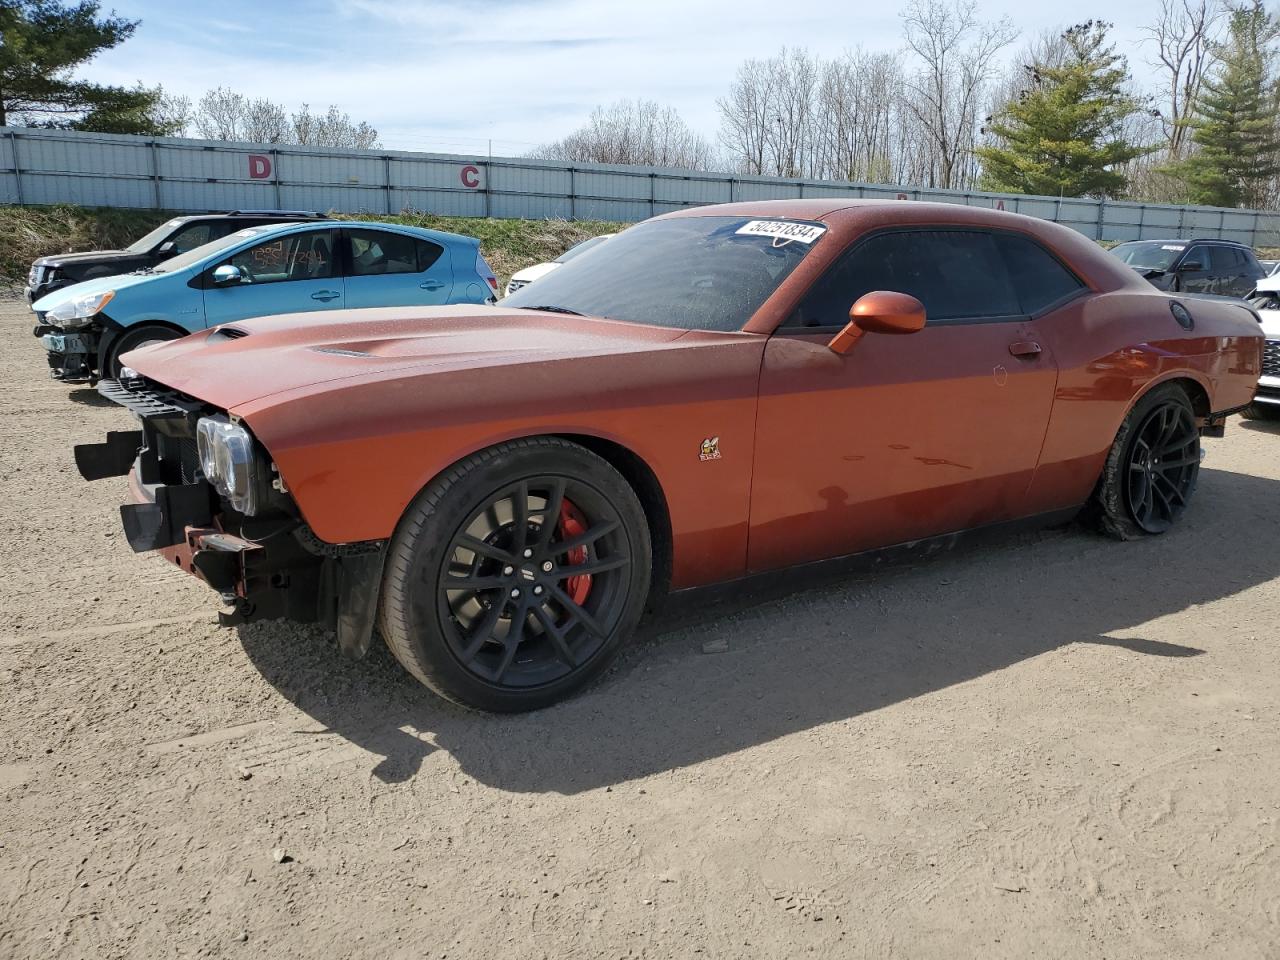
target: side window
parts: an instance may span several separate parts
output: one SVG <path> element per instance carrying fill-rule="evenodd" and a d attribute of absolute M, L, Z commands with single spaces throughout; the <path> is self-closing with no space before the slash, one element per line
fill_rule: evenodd
<path fill-rule="evenodd" d="M 418 271 L 424 271 L 433 265 L 443 252 L 443 247 L 430 241 L 416 240 L 417 249 Z"/>
<path fill-rule="evenodd" d="M 299 280 L 325 279 L 333 276 L 333 240 L 331 231 L 324 230 L 291 234 L 262 242 L 237 253 L 225 262 L 240 268 L 245 283 L 259 284 Z"/>
<path fill-rule="evenodd" d="M 1180 264 L 1195 263 L 1200 263 L 1199 271 L 1208 271 L 1211 267 L 1211 262 L 1208 248 L 1202 245 L 1190 248 L 1183 258 Z"/>
<path fill-rule="evenodd" d="M 187 252 L 218 238 L 219 234 L 212 229 L 210 222 L 205 221 L 191 224 L 175 232 L 167 241 L 174 245 L 167 255 L 174 256 Z"/>
<path fill-rule="evenodd" d="M 887 232 L 861 242 L 842 256 L 805 297 L 791 324 L 801 326 L 835 326 L 847 323 L 849 309 L 862 295 L 879 289 L 911 294 L 923 303 L 929 323 L 1017 316 L 1020 312 L 1018 300 L 993 235 L 978 231 L 956 230 L 922 230 Z"/>
<path fill-rule="evenodd" d="M 1234 248 L 1223 246 L 1214 246 L 1210 248 L 1210 269 L 1217 274 L 1231 275 L 1238 272 L 1241 266 L 1238 252 Z"/>
<path fill-rule="evenodd" d="M 1084 288 L 1084 284 L 1055 257 L 1033 240 L 1010 234 L 996 235 L 996 243 L 1002 255 L 1023 314 L 1034 315 L 1068 298 Z"/>
<path fill-rule="evenodd" d="M 346 231 L 350 248 L 350 276 L 359 276 L 410 273 L 415 273 L 426 268 L 419 265 L 418 241 L 412 237 L 388 231 L 353 229 Z M 440 254 L 437 247 L 436 258 Z"/>

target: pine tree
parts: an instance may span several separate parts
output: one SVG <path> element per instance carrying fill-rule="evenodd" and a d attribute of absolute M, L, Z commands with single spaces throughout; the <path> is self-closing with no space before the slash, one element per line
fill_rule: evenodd
<path fill-rule="evenodd" d="M 75 77 L 75 71 L 102 51 L 118 46 L 132 35 L 139 22 L 112 15 L 99 19 L 99 3 L 88 0 L 68 4 L 59 0 L 0 0 L 0 125 L 7 124 L 88 129 L 103 132 L 163 134 L 169 132 L 165 124 L 156 119 L 155 110 L 160 93 L 140 86 L 130 88 L 95 84 Z"/>
<path fill-rule="evenodd" d="M 1256 1 L 1252 4 L 1231 8 L 1228 40 L 1217 49 L 1218 64 L 1212 76 L 1208 78 L 1189 124 L 1196 152 L 1172 171 L 1186 183 L 1186 199 L 1191 203 L 1227 207 L 1265 205 L 1269 181 L 1280 173 L 1280 141 L 1278 137 L 1274 41 L 1280 34 L 1280 23 Z"/>
<path fill-rule="evenodd" d="M 993 191 L 1058 196 L 1112 196 L 1124 193 L 1127 183 L 1120 166 L 1152 149 L 1129 141 L 1125 133 L 1126 120 L 1144 104 L 1126 91 L 1129 75 L 1126 61 L 1106 39 L 1111 25 L 1097 20 L 1070 27 L 1061 37 L 1064 47 L 1061 63 L 1028 65 L 1029 86 L 993 116 L 985 130 L 995 142 L 976 151 L 983 164 L 982 187 Z"/>

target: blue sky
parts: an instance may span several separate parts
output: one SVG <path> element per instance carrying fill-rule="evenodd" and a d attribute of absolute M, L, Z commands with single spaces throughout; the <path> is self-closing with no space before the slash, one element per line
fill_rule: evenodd
<path fill-rule="evenodd" d="M 97 59 L 84 73 L 98 81 L 157 84 L 194 98 L 219 84 L 296 107 L 304 101 L 322 109 L 331 103 L 377 127 L 386 148 L 482 154 L 492 138 L 496 154 L 514 154 L 567 133 L 583 121 L 594 104 L 638 96 L 675 106 L 692 126 L 713 137 L 718 123 L 715 101 L 726 90 L 741 59 L 773 55 L 782 44 L 802 46 L 829 57 L 855 46 L 893 51 L 902 45 L 898 0 L 882 4 L 744 0 L 647 0 L 643 4 L 578 0 L 484 0 L 469 3 L 422 0 L 356 0 L 177 2 L 158 0 L 105 0 L 104 6 L 143 21 L 134 39 Z M 1098 15 L 1116 22 L 1116 37 L 1138 76 L 1150 76 L 1152 52 L 1141 40 L 1141 25 L 1155 14 L 1157 0 L 1102 4 L 1096 9 L 1067 7 L 1038 0 L 979 0 L 984 17 L 1009 15 L 1026 39 L 1039 31 Z"/>

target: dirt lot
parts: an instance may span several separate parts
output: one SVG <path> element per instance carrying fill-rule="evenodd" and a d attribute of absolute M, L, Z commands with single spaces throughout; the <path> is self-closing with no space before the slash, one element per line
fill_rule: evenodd
<path fill-rule="evenodd" d="M 1119 545 L 1074 529 L 1022 536 L 916 564 L 675 615 L 651 624 L 617 670 L 582 697 L 540 714 L 502 719 L 455 710 L 416 686 L 379 646 L 366 662 L 345 662 L 320 631 L 270 624 L 235 631 L 216 627 L 214 594 L 153 558 L 133 556 L 118 529 L 124 481 L 81 482 L 70 449 L 130 421 L 91 392 L 49 382 L 24 307 L 0 304 L 0 684 L 0 957 L 869 957 L 1272 957 L 1280 955 L 1280 676 L 1275 643 L 1280 585 L 1280 433 L 1232 420 L 1225 440 L 1210 441 L 1198 498 L 1183 526 L 1162 539 Z M 727 653 L 703 653 L 709 640 L 727 641 Z"/>

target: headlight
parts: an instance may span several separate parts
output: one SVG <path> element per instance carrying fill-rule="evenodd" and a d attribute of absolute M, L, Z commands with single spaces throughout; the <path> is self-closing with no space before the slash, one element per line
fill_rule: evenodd
<path fill-rule="evenodd" d="M 202 472 L 218 493 L 228 500 L 233 509 L 245 515 L 253 515 L 259 503 L 260 462 L 255 452 L 253 439 L 245 428 L 220 417 L 204 417 L 197 422 L 197 448 Z"/>
<path fill-rule="evenodd" d="M 109 290 L 104 292 L 89 294 L 67 300 L 44 313 L 46 322 L 54 323 L 64 327 L 82 327 L 108 304 L 115 295 L 115 291 Z"/>

